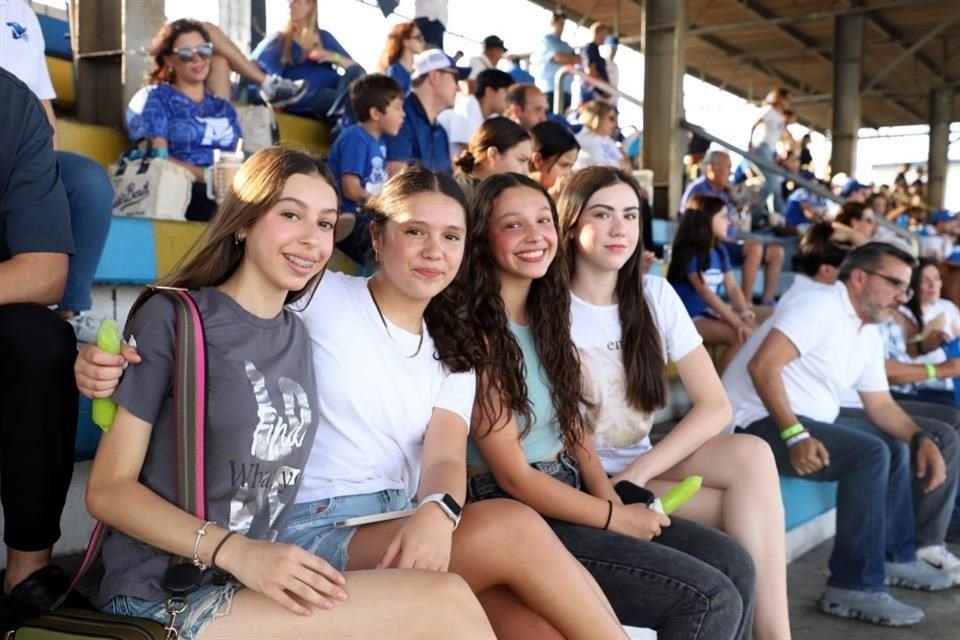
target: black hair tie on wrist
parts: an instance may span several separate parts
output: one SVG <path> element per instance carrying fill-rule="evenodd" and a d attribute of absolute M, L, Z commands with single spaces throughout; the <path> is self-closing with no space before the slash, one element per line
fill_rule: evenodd
<path fill-rule="evenodd" d="M 602 528 L 607 531 L 611 521 L 612 515 L 613 505 L 612 500 L 607 500 L 608 504 L 608 513 L 605 524 Z"/>
<path fill-rule="evenodd" d="M 221 540 L 216 547 L 211 557 L 211 566 L 215 568 L 220 569 L 216 562 L 218 554 L 228 539 L 236 533 L 233 531 L 229 531 Z"/>

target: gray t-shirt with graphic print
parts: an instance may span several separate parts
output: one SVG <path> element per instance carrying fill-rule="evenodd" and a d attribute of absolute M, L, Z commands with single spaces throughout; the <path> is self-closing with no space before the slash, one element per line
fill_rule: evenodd
<path fill-rule="evenodd" d="M 302 321 L 287 309 L 273 319 L 261 319 L 249 313 L 227 295 L 212 287 L 192 293 L 200 311 L 206 335 L 207 363 L 207 423 L 205 433 L 207 519 L 254 539 L 275 540 L 295 496 L 316 429 L 316 387 L 309 339 Z M 140 477 L 142 484 L 176 505 L 174 470 L 174 407 L 172 393 L 175 321 L 173 304 L 158 294 L 144 304 L 133 321 L 130 333 L 135 336 L 142 363 L 129 366 L 113 399 L 136 417 L 154 425 Z M 170 561 L 170 555 L 115 531 L 109 536 L 102 554 L 106 571 L 100 591 L 103 603 L 120 594 L 155 601 L 169 597 L 160 584 Z M 194 531 L 185 531 L 181 534 L 192 544 Z"/>

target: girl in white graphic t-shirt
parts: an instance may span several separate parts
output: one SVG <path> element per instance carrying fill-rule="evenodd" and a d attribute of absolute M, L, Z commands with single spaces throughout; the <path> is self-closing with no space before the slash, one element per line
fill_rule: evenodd
<path fill-rule="evenodd" d="M 713 365 L 680 298 L 663 278 L 642 275 L 638 187 L 630 175 L 612 168 L 594 167 L 578 172 L 565 186 L 558 201 L 562 242 L 567 243 L 567 255 L 572 275 L 572 335 L 580 353 L 588 405 L 584 411 L 602 462 L 613 483 L 626 480 L 660 493 L 691 474 L 704 477 L 704 488 L 676 514 L 725 530 L 749 551 L 757 567 L 757 595 L 754 632 L 756 639 L 789 638 L 782 506 L 776 468 L 769 448 L 759 438 L 721 434 L 731 419 L 730 406 Z M 666 362 L 674 362 L 694 407 L 655 448 L 648 439 L 654 412 L 666 405 Z"/>

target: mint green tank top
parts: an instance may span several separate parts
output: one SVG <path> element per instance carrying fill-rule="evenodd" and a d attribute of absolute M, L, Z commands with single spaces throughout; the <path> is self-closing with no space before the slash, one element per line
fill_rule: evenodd
<path fill-rule="evenodd" d="M 562 442 L 554 408 L 552 402 L 548 377 L 542 366 L 535 347 L 532 328 L 510 322 L 510 329 L 518 341 L 521 348 L 525 367 L 525 381 L 534 416 L 533 425 L 521 442 L 527 461 L 534 462 L 554 457 L 562 450 Z M 489 468 L 472 437 L 468 443 L 467 458 L 468 465 L 480 468 Z M 520 422 L 524 419 L 519 415 L 515 417 L 521 430 L 525 425 Z"/>

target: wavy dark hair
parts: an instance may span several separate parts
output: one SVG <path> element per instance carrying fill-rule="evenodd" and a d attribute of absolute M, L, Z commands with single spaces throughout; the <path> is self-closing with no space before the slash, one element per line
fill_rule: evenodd
<path fill-rule="evenodd" d="M 579 150 L 580 146 L 573 133 L 566 127 L 556 122 L 550 121 L 543 121 L 530 129 L 533 153 L 539 153 L 544 164 L 543 171 L 549 171 L 562 155 L 572 150 Z"/>
<path fill-rule="evenodd" d="M 424 312 L 424 319 L 436 347 L 437 357 L 451 372 L 462 372 L 475 368 L 480 358 L 480 350 L 463 318 L 463 310 L 466 305 L 466 292 L 470 290 L 463 285 L 465 268 L 461 266 L 452 283 L 430 300 Z M 372 215 L 371 225 L 376 225 L 382 233 L 386 224 L 397 216 L 407 211 L 408 199 L 422 193 L 440 193 L 456 201 L 463 209 L 468 231 L 464 253 L 465 258 L 471 246 L 470 221 L 468 204 L 461 189 L 451 177 L 441 172 L 435 172 L 419 166 L 411 166 L 388 180 L 379 194 L 366 202 L 364 211 Z"/>
<path fill-rule="evenodd" d="M 495 148 L 499 153 L 504 153 L 524 141 L 530 140 L 530 134 L 519 125 L 507 118 L 499 116 L 485 120 L 481 126 L 471 137 L 467 147 L 457 157 L 454 161 L 455 166 L 463 173 L 468 175 L 472 173 L 484 158 L 488 149 Z"/>
<path fill-rule="evenodd" d="M 689 197 L 674 239 L 671 259 L 667 275 L 668 281 L 675 283 L 688 283 L 687 271 L 692 259 L 696 259 L 701 268 L 706 268 L 710 263 L 710 252 L 718 245 L 712 229 L 712 220 L 715 214 L 724 210 L 727 204 L 718 197 L 700 194 Z"/>
<path fill-rule="evenodd" d="M 840 212 L 836 215 L 835 220 L 847 226 L 851 226 L 853 222 L 862 219 L 868 206 L 867 204 L 858 202 L 847 202 L 842 205 Z"/>
<path fill-rule="evenodd" d="M 164 83 L 171 83 L 175 81 L 175 73 L 165 62 L 164 58 L 173 53 L 173 46 L 178 37 L 187 33 L 199 33 L 207 43 L 211 41 L 209 33 L 201 22 L 189 19 L 179 19 L 165 24 L 154 37 L 150 45 L 149 52 L 151 59 L 151 68 L 147 73 L 144 81 L 145 85 Z"/>
<path fill-rule="evenodd" d="M 939 271 L 937 266 L 938 262 L 935 258 L 923 257 L 913 269 L 911 276 L 910 286 L 915 293 L 908 302 L 906 306 L 910 309 L 914 317 L 914 321 L 917 326 L 917 334 L 922 333 L 924 328 L 924 323 L 921 297 L 919 293 L 921 285 L 922 273 L 926 268 L 932 266 Z"/>
<path fill-rule="evenodd" d="M 838 242 L 832 239 L 834 231 L 832 224 L 826 220 L 812 225 L 799 240 L 798 261 L 802 272 L 811 277 L 816 276 L 820 267 L 824 264 L 839 268 L 846 256 L 853 248 L 851 244 Z"/>
<path fill-rule="evenodd" d="M 617 274 L 616 293 L 622 336 L 622 352 L 625 375 L 625 396 L 629 405 L 641 412 L 652 413 L 666 404 L 666 366 L 661 341 L 661 334 L 650 305 L 643 292 L 642 234 L 638 234 L 637 248 Z M 637 197 L 637 215 L 639 221 L 642 198 L 639 186 L 631 175 L 617 168 L 592 166 L 574 174 L 561 190 L 558 202 L 561 244 L 564 244 L 570 276 L 575 272 L 577 259 L 576 238 L 577 222 L 589 201 L 599 190 L 619 184 L 627 185 Z"/>
<path fill-rule="evenodd" d="M 477 423 L 490 425 L 486 431 L 474 435 L 482 437 L 507 423 L 510 411 L 520 418 L 521 438 L 528 433 L 534 418 L 525 380 L 527 368 L 519 343 L 511 331 L 505 306 L 500 294 L 501 286 L 496 274 L 497 266 L 490 247 L 490 223 L 500 196 L 510 188 L 527 188 L 540 193 L 549 204 L 555 227 L 559 224 L 555 205 L 544 188 L 532 179 L 515 173 L 492 175 L 480 183 L 471 202 L 470 239 L 465 280 L 472 288 L 466 312 L 479 345 L 484 349 L 484 356 L 477 368 L 477 399 L 474 418 Z M 547 375 L 552 403 L 565 448 L 572 450 L 581 443 L 585 429 L 578 407 L 583 400 L 579 358 L 571 337 L 569 281 L 563 245 L 558 243 L 556 256 L 543 277 L 532 282 L 526 305 L 540 363 Z"/>

